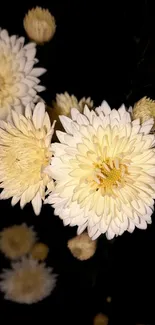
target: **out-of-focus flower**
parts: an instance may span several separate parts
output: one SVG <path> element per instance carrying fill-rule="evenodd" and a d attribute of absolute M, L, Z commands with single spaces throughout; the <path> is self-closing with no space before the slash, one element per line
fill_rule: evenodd
<path fill-rule="evenodd" d="M 47 198 L 46 203 L 52 204 L 55 211 L 55 215 L 59 215 L 65 225 L 78 226 L 78 234 L 82 233 L 87 227 L 89 236 L 95 239 L 103 233 L 106 233 L 107 238 L 111 239 L 115 236 L 121 235 L 126 231 L 133 232 L 136 227 L 143 229 L 147 229 L 147 223 L 151 224 L 151 217 L 154 208 L 155 188 L 155 135 L 149 134 L 153 124 L 153 119 L 146 121 L 141 126 L 139 120 L 131 121 L 131 117 L 123 105 L 117 110 L 111 110 L 107 103 L 103 102 L 101 106 L 94 111 L 90 111 L 87 106 L 84 109 L 84 114 L 82 114 L 76 109 L 71 110 L 72 120 L 65 116 L 60 116 L 60 119 L 66 132 L 57 131 L 56 133 L 60 143 L 53 143 L 52 147 L 54 155 L 49 170 L 56 182 L 55 190 Z"/>
<path fill-rule="evenodd" d="M 92 257 L 94 254 L 96 250 L 96 241 L 92 241 L 86 232 L 82 234 L 73 238 L 68 241 L 68 247 L 73 255 L 75 257 L 80 260 L 86 260 Z"/>
<path fill-rule="evenodd" d="M 19 303 L 31 304 L 40 301 L 49 296 L 51 292 L 54 288 L 56 284 L 56 275 L 52 273 L 52 269 L 45 267 L 45 263 L 39 263 L 35 260 L 26 258 L 24 258 L 20 261 L 12 264 L 12 269 L 4 270 L 0 277 L 1 277 L 0 286 L 1 291 L 5 294 L 5 299 L 13 301 Z"/>
<path fill-rule="evenodd" d="M 52 109 L 51 107 L 47 107 L 47 111 L 49 114 L 51 120 L 55 120 L 57 121 L 56 128 L 60 130 L 63 129 L 62 124 L 61 124 L 59 119 L 59 115 L 64 115 L 70 117 L 71 115 L 71 108 L 76 108 L 81 112 L 83 112 L 84 106 L 87 105 L 91 110 L 93 107 L 93 102 L 90 97 L 87 98 L 83 97 L 79 102 L 78 100 L 74 95 L 70 95 L 66 92 L 63 94 L 57 94 L 56 96 L 56 100 L 52 102 Z"/>
<path fill-rule="evenodd" d="M 144 97 L 137 102 L 135 104 L 132 111 L 132 116 L 133 120 L 137 119 L 139 118 L 141 123 L 142 123 L 152 118 L 154 119 L 154 124 L 151 131 L 154 131 L 155 129 L 155 101 L 150 99 L 151 98 Z"/>
<path fill-rule="evenodd" d="M 9 37 L 8 32 L 0 29 L 0 119 L 5 119 L 9 116 L 10 112 L 10 108 L 12 108 L 18 112 L 22 112 L 24 106 L 36 99 L 36 93 L 42 91 L 46 88 L 37 84 L 41 81 L 37 78 L 40 76 L 47 70 L 43 68 L 34 68 L 34 64 L 39 61 L 35 58 L 36 52 L 36 47 L 35 43 L 30 43 L 24 46 L 24 38 L 22 37 L 19 38 L 15 35 Z"/>
<path fill-rule="evenodd" d="M 112 297 L 108 296 L 106 299 L 107 303 L 111 303 L 112 299 Z"/>
<path fill-rule="evenodd" d="M 31 251 L 31 255 L 33 259 L 40 260 L 42 261 L 46 259 L 48 254 L 49 250 L 48 246 L 43 243 L 36 243 L 33 247 Z"/>
<path fill-rule="evenodd" d="M 33 230 L 32 227 L 28 227 L 25 223 L 21 225 L 16 225 L 3 229 L 0 234 L 0 249 L 8 258 L 13 259 L 17 259 L 30 252 L 30 251 L 36 240 L 36 234 Z"/>
<path fill-rule="evenodd" d="M 56 27 L 55 19 L 53 15 L 52 16 L 48 9 L 45 9 L 40 7 L 36 7 L 28 11 L 29 12 L 25 15 L 24 22 L 24 27 L 27 34 L 29 38 L 39 44 L 42 44 L 51 40 L 55 33 Z"/>
<path fill-rule="evenodd" d="M 101 313 L 99 314 L 97 314 L 94 319 L 94 323 L 92 324 L 97 325 L 108 325 L 108 320 L 109 322 L 108 316 Z"/>
<path fill-rule="evenodd" d="M 51 140 L 54 130 L 55 121 L 51 127 L 51 125 L 49 117 L 45 109 L 44 103 L 40 102 L 35 107 L 33 111 L 29 105 L 26 107 L 24 116 L 12 110 L 12 123 L 1 122 L 0 127 L 0 185 L 3 190 L 0 195 L 0 199 L 7 199 L 13 196 L 11 203 L 13 206 L 20 200 L 20 207 L 23 208 L 27 203 L 31 201 L 36 215 L 39 215 L 42 205 L 42 199 L 44 199 L 46 187 L 52 189 L 54 185 L 52 178 L 47 175 L 45 169 L 50 163 L 52 154 L 51 147 Z"/>

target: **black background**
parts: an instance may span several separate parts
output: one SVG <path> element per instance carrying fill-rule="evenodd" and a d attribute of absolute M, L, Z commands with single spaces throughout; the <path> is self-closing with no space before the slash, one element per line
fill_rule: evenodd
<path fill-rule="evenodd" d="M 84 96 L 91 96 L 97 106 L 105 98 L 111 106 L 117 108 L 123 103 L 129 106 L 145 95 L 150 96 L 155 99 L 155 33 L 153 1 L 91 1 L 82 0 L 62 1 L 58 0 L 44 1 L 13 1 L 9 3 L 3 0 L 0 9 L 0 26 L 7 29 L 10 35 L 26 36 L 23 27 L 23 19 L 26 12 L 34 6 L 39 5 L 49 9 L 56 19 L 57 27 L 56 34 L 51 42 L 42 46 L 38 47 L 37 56 L 40 61 L 39 65 L 47 68 L 47 72 L 41 79 L 47 90 L 41 94 L 49 105 L 56 94 L 66 91 L 80 98 Z M 122 325 L 141 323 L 155 324 L 154 302 L 155 280 L 154 251 L 155 223 L 152 215 L 153 222 L 146 231 L 137 230 L 132 234 L 126 233 L 119 238 L 107 242 L 104 236 L 99 237 L 97 252 L 93 258 L 85 262 L 81 262 L 73 258 L 66 245 L 68 240 L 76 234 L 76 227 L 63 227 L 62 221 L 54 215 L 51 206 L 43 206 L 42 211 L 39 217 L 35 217 L 30 204 L 20 211 L 19 205 L 12 208 L 9 201 L 0 201 L 0 229 L 13 224 L 25 222 L 29 225 L 34 225 L 40 239 L 50 247 L 50 253 L 47 260 L 47 264 L 53 267 L 55 273 L 59 274 L 57 286 L 51 296 L 39 303 L 30 306 L 20 305 L 3 300 L 3 295 L 0 296 L 0 316 L 18 323 L 22 321 L 36 321 L 40 318 L 44 323 L 59 324 L 92 324 L 92 319 L 97 312 L 103 312 L 109 315 L 109 324 L 117 324 Z M 9 262 L 1 254 L 0 259 L 0 267 L 9 267 Z M 112 302 L 109 306 L 106 300 L 107 295 L 112 297 Z"/>

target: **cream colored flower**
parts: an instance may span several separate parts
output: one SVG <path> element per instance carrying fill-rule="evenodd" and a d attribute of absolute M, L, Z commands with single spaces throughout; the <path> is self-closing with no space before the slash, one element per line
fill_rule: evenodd
<path fill-rule="evenodd" d="M 20 207 L 23 208 L 28 202 L 32 201 L 34 212 L 38 215 L 40 212 L 42 204 L 42 199 L 44 199 L 46 187 L 50 188 L 50 191 L 53 187 L 53 180 L 46 174 L 45 169 L 49 164 L 52 156 L 51 147 L 51 140 L 54 130 L 54 122 L 51 128 L 50 121 L 47 112 L 45 112 L 45 104 L 41 102 L 35 106 L 33 112 L 29 104 L 25 110 L 25 116 L 19 114 L 12 110 L 12 114 L 13 124 L 2 121 L 0 125 L 0 186 L 3 190 L 0 195 L 0 199 L 6 199 L 13 197 L 11 202 L 13 206 L 20 200 Z"/>
<path fill-rule="evenodd" d="M 38 260 L 42 261 L 46 259 L 48 254 L 49 250 L 48 246 L 43 243 L 39 243 L 41 242 L 37 243 L 33 246 L 33 247 L 31 251 L 31 254 L 32 258 Z"/>
<path fill-rule="evenodd" d="M 56 25 L 54 16 L 50 13 L 48 9 L 45 9 L 40 7 L 36 7 L 28 11 L 29 12 L 25 15 L 24 22 L 23 20 L 25 30 L 29 38 L 39 44 L 42 44 L 51 40 L 51 39 L 54 35 L 56 30 Z"/>
<path fill-rule="evenodd" d="M 54 157 L 49 168 L 49 172 L 56 181 L 55 191 L 47 198 L 46 203 L 52 204 L 55 211 L 55 215 L 59 215 L 65 225 L 78 226 L 78 234 L 82 233 L 87 226 L 89 236 L 95 239 L 103 233 L 106 233 L 107 238 L 111 239 L 116 235 L 120 235 L 126 230 L 132 233 L 136 226 L 141 229 L 147 229 L 147 223 L 151 223 L 151 216 L 153 212 L 155 193 L 155 148 L 154 150 L 155 136 L 149 133 L 153 124 L 153 119 L 147 121 L 141 125 L 139 120 L 131 121 L 131 117 L 123 105 L 117 110 L 111 110 L 108 104 L 104 101 L 101 106 L 94 111 L 90 111 L 86 105 L 83 115 L 75 108 L 71 109 L 72 120 L 65 116 L 60 116 L 60 119 L 66 132 L 57 131 L 57 137 L 61 143 L 53 143 L 52 148 L 54 153 Z"/>
<path fill-rule="evenodd" d="M 132 118 L 134 119 L 136 119 L 140 118 L 141 123 L 142 123 L 152 118 L 154 119 L 154 124 L 152 128 L 152 132 L 153 131 L 155 130 L 155 101 L 151 100 L 150 98 L 144 97 L 138 101 L 134 106 L 132 112 Z"/>
<path fill-rule="evenodd" d="M 108 325 L 108 320 L 109 322 L 108 317 L 108 316 L 101 313 L 99 314 L 98 314 L 95 316 L 93 324 L 96 325 Z"/>
<path fill-rule="evenodd" d="M 51 107 L 47 107 L 47 111 L 50 117 L 51 121 L 55 120 L 57 121 L 56 125 L 56 129 L 60 130 L 64 130 L 61 123 L 59 119 L 59 115 L 64 115 L 70 117 L 71 115 L 71 108 L 77 108 L 80 112 L 84 112 L 83 111 L 85 104 L 87 104 L 89 108 L 93 108 L 93 102 L 90 97 L 87 98 L 83 97 L 78 103 L 78 99 L 73 95 L 70 96 L 66 91 L 64 94 L 57 94 L 56 97 L 56 101 L 53 101 L 52 104 L 52 109 Z M 54 137 L 54 141 L 56 141 L 56 137 Z"/>
<path fill-rule="evenodd" d="M 4 270 L 1 276 L 0 287 L 1 291 L 5 293 L 5 299 L 13 301 L 19 303 L 31 304 L 40 301 L 49 296 L 51 292 L 54 288 L 56 284 L 56 275 L 52 273 L 52 269 L 45 267 L 44 263 L 39 264 L 36 260 L 24 258 L 20 261 L 12 264 L 12 269 Z"/>
<path fill-rule="evenodd" d="M 70 96 L 66 91 L 64 94 L 57 94 L 56 96 L 56 100 L 55 102 L 54 100 L 52 104 L 54 110 L 55 108 L 57 111 L 57 115 L 62 115 L 62 114 L 70 117 L 71 115 L 71 108 L 77 108 L 81 113 L 83 110 L 85 105 L 86 105 L 90 108 L 94 107 L 93 106 L 93 102 L 90 97 L 87 98 L 83 97 L 80 101 L 73 95 Z"/>
<path fill-rule="evenodd" d="M 35 58 L 36 52 L 36 47 L 35 43 L 30 43 L 24 46 L 24 38 L 22 37 L 19 38 L 15 35 L 9 37 L 8 32 L 0 29 L 0 119 L 5 119 L 9 116 L 10 112 L 10 108 L 12 108 L 18 112 L 22 113 L 22 107 L 35 100 L 37 92 L 39 92 L 45 89 L 45 87 L 38 85 L 40 81 L 38 78 L 40 76 L 47 70 L 43 68 L 33 68 L 35 63 L 39 61 Z"/>
<path fill-rule="evenodd" d="M 75 257 L 80 260 L 86 260 L 92 257 L 94 254 L 96 250 L 96 241 L 92 241 L 86 232 L 82 234 L 73 238 L 69 240 L 67 245 L 74 257 Z"/>
<path fill-rule="evenodd" d="M 8 258 L 13 259 L 17 259 L 26 254 L 29 253 L 36 240 L 36 234 L 31 227 L 29 227 L 25 224 L 21 224 L 23 225 L 16 225 L 3 229 L 0 234 L 0 249 Z"/>

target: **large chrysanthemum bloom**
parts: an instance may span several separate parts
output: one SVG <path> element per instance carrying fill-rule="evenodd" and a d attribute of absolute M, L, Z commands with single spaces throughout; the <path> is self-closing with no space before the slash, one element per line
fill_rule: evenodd
<path fill-rule="evenodd" d="M 22 112 L 22 107 L 35 100 L 37 92 L 43 91 L 46 88 L 37 84 L 41 81 L 37 78 L 40 76 L 47 70 L 43 68 L 33 68 L 35 63 L 39 61 L 35 58 L 36 52 L 36 43 L 30 43 L 24 46 L 24 38 L 22 37 L 19 38 L 15 35 L 9 37 L 8 32 L 0 29 L 0 119 L 6 119 L 9 115 L 11 107 L 18 112 Z"/>
<path fill-rule="evenodd" d="M 13 124 L 8 122 L 1 121 L 0 128 L 0 186 L 3 190 L 0 195 L 0 199 L 6 199 L 13 197 L 11 202 L 14 206 L 19 200 L 22 209 L 28 202 L 32 201 L 34 212 L 38 215 L 40 212 L 42 204 L 42 199 L 44 199 L 46 187 L 52 190 L 53 186 L 53 179 L 46 174 L 45 169 L 50 163 L 52 154 L 51 147 L 51 140 L 54 130 L 55 121 L 52 126 L 51 126 L 48 114 L 45 111 L 45 104 L 40 102 L 35 107 L 33 111 L 28 103 L 25 112 L 25 116 L 22 115 L 12 110 L 12 116 Z"/>
<path fill-rule="evenodd" d="M 144 97 L 141 99 L 134 105 L 133 110 L 131 109 L 132 114 L 132 118 L 135 119 L 140 118 L 141 123 L 145 122 L 146 121 L 151 118 L 153 118 L 154 120 L 154 124 L 151 131 L 155 131 L 155 105 L 155 101 L 151 100 L 150 98 Z"/>
<path fill-rule="evenodd" d="M 8 258 L 13 259 L 17 259 L 30 252 L 30 251 L 36 240 L 36 234 L 31 227 L 29 227 L 25 224 L 21 224 L 23 225 L 14 225 L 14 226 L 3 229 L 0 234 L 0 249 Z"/>
<path fill-rule="evenodd" d="M 51 292 L 54 288 L 56 284 L 56 275 L 52 273 L 52 269 L 45 267 L 45 263 L 39 263 L 35 260 L 26 258 L 24 258 L 18 262 L 12 263 L 12 269 L 4 270 L 0 276 L 2 280 L 0 282 L 0 287 L 1 291 L 5 293 L 5 299 L 13 301 L 19 303 L 31 304 L 40 301 L 49 296 Z"/>
<path fill-rule="evenodd" d="M 28 35 L 29 38 L 39 44 L 42 44 L 51 40 L 55 33 L 56 27 L 55 18 L 51 14 L 48 9 L 46 9 L 39 7 L 37 7 L 30 10 L 29 10 L 24 19 L 24 26 L 25 30 Z"/>
<path fill-rule="evenodd" d="M 153 119 L 149 120 L 141 125 L 139 118 L 131 123 L 131 117 L 123 105 L 117 110 L 111 110 L 108 103 L 104 102 L 101 106 L 94 111 L 90 111 L 86 106 L 82 115 L 76 108 L 71 110 L 72 120 L 62 115 L 60 118 L 66 132 L 57 131 L 57 136 L 61 143 L 55 143 L 52 147 L 54 154 L 49 170 L 56 181 L 55 191 L 47 198 L 46 203 L 52 204 L 55 209 L 55 214 L 60 216 L 65 225 L 78 226 L 78 234 L 82 233 L 87 226 L 89 235 L 95 240 L 101 233 L 106 233 L 107 238 L 111 239 L 116 235 L 120 235 L 126 230 L 133 232 L 135 226 L 142 229 L 147 228 L 147 223 L 151 223 L 151 217 L 154 203 L 155 193 L 155 149 L 153 149 L 155 141 L 155 136 L 149 133 L 153 124 Z"/>

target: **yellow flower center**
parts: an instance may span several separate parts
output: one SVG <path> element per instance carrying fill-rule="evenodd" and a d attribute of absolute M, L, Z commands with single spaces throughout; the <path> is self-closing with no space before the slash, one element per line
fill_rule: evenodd
<path fill-rule="evenodd" d="M 113 160 L 110 158 L 105 161 L 103 161 L 99 163 L 94 163 L 93 166 L 94 166 L 93 177 L 92 187 L 94 188 L 95 187 L 97 191 L 101 188 L 104 194 L 105 193 L 113 193 L 112 189 L 119 186 L 124 184 L 125 180 L 124 179 L 124 175 L 129 173 L 126 165 L 122 164 L 118 158 L 116 158 Z"/>

